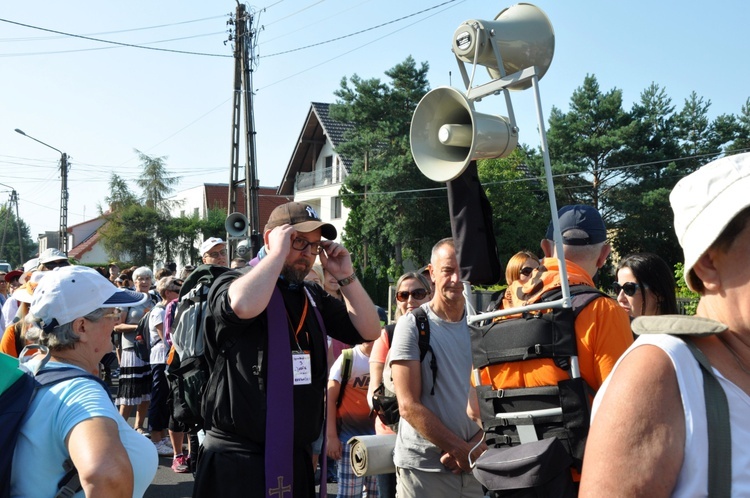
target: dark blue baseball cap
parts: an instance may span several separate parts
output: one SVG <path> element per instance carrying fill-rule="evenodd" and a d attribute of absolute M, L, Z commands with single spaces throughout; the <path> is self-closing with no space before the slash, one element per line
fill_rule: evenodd
<path fill-rule="evenodd" d="M 590 245 L 600 243 L 606 241 L 606 228 L 599 212 L 595 208 L 585 205 L 568 205 L 559 209 L 558 216 L 564 245 Z M 553 225 L 550 221 L 545 238 L 549 240 L 553 240 Z"/>

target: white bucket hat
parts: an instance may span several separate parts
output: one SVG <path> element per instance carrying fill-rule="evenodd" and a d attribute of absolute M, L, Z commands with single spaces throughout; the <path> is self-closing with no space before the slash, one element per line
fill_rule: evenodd
<path fill-rule="evenodd" d="M 684 272 L 686 283 L 691 290 L 695 290 L 688 276 L 690 271 L 697 261 L 714 242 L 737 214 L 750 205 L 750 152 L 721 158 L 707 164 L 679 181 L 670 194 L 670 201 L 674 214 L 674 228 L 680 244 L 684 252 Z"/>

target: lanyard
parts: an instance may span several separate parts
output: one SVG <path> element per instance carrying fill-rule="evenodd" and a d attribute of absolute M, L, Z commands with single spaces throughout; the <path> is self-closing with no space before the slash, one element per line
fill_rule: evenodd
<path fill-rule="evenodd" d="M 304 325 L 308 309 L 308 299 L 306 294 L 303 294 L 304 300 L 304 305 L 300 320 L 298 325 L 295 331 L 295 338 L 297 345 L 298 351 L 303 351 L 299 343 L 299 335 Z M 291 319 L 287 310 L 287 315 L 290 325 L 292 325 Z M 308 343 L 309 341 L 309 335 L 308 337 Z"/>

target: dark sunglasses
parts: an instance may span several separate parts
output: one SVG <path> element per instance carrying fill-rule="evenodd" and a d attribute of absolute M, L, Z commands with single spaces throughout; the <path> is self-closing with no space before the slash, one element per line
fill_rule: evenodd
<path fill-rule="evenodd" d="M 644 285 L 633 282 L 627 282 L 622 285 L 616 282 L 611 286 L 612 287 L 616 295 L 619 295 L 620 291 L 623 291 L 626 295 L 630 297 L 634 296 L 639 289 L 647 288 Z"/>
<path fill-rule="evenodd" d="M 68 260 L 58 260 L 49 262 L 43 264 L 45 268 L 49 269 L 53 269 L 59 267 L 69 266 L 70 264 Z"/>
<path fill-rule="evenodd" d="M 396 293 L 396 297 L 397 301 L 402 302 L 406 302 L 411 295 L 415 300 L 419 300 L 424 299 L 427 295 L 427 290 L 423 289 L 416 289 L 410 292 L 408 291 L 401 291 Z"/>
<path fill-rule="evenodd" d="M 301 238 L 297 238 L 292 241 L 292 246 L 295 250 L 300 251 L 304 251 L 310 245 L 312 255 L 313 254 L 320 254 L 323 249 L 322 245 L 320 243 L 307 241 L 306 239 Z"/>
<path fill-rule="evenodd" d="M 529 276 L 536 268 L 529 267 L 525 267 L 520 270 L 520 274 L 525 276 Z"/>

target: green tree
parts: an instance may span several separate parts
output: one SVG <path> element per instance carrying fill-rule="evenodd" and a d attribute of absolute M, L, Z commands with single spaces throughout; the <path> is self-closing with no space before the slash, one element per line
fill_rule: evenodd
<path fill-rule="evenodd" d="M 352 161 L 351 170 L 342 188 L 342 201 L 350 210 L 343 241 L 352 253 L 356 265 L 371 274 L 380 277 L 387 274 L 392 279 L 398 277 L 403 270 L 404 261 L 410 260 L 420 265 L 428 261 L 431 246 L 438 240 L 450 234 L 445 187 L 429 180 L 420 173 L 412 159 L 409 143 L 409 129 L 413 112 L 420 99 L 429 89 L 427 78 L 428 65 L 424 62 L 418 67 L 413 58 L 409 58 L 384 73 L 390 78 L 387 84 L 375 79 L 364 80 L 355 75 L 348 80 L 343 77 L 340 88 L 334 93 L 339 99 L 330 107 L 330 115 L 333 119 L 354 124 L 355 130 L 347 133 L 337 152 Z"/>
<path fill-rule="evenodd" d="M 748 98 L 743 106 L 742 105 L 741 111 L 737 118 L 737 125 L 736 136 L 733 142 L 728 146 L 727 150 L 733 152 L 745 152 L 750 151 L 750 98 Z"/>
<path fill-rule="evenodd" d="M 106 222 L 99 230 L 103 245 L 111 259 L 122 261 L 128 261 L 136 265 L 153 266 L 157 245 L 156 236 L 157 230 L 163 219 L 155 209 L 137 204 L 131 204 L 105 215 Z"/>
<path fill-rule="evenodd" d="M 519 146 L 508 157 L 500 159 L 482 160 L 478 162 L 479 177 L 493 211 L 493 226 L 501 262 L 505 264 L 516 252 L 527 249 L 539 254 L 539 242 L 544 237 L 550 218 L 549 203 L 544 179 L 532 174 L 528 166 L 530 161 L 538 161 L 535 152 L 527 147 Z"/>
<path fill-rule="evenodd" d="M 688 171 L 686 163 L 680 161 L 681 151 L 675 123 L 675 107 L 663 88 L 653 83 L 640 95 L 640 101 L 635 103 L 631 111 L 637 127 L 630 144 L 630 165 L 621 174 L 619 183 L 612 188 L 608 199 L 615 214 L 611 217 L 610 229 L 614 229 L 613 243 L 620 255 L 646 251 L 658 254 L 672 264 L 677 262 L 675 258 L 681 253 L 674 231 L 668 197 L 676 181 Z"/>
<path fill-rule="evenodd" d="M 559 205 L 582 203 L 592 205 L 601 211 L 604 217 L 608 219 L 607 195 L 611 187 L 619 178 L 631 154 L 628 146 L 635 131 L 635 124 L 630 114 L 622 109 L 622 91 L 617 88 L 603 94 L 594 75 L 586 75 L 582 86 L 575 90 L 571 98 L 569 111 L 565 113 L 555 107 L 550 111 L 548 141 L 553 171 L 556 175 L 556 193 Z"/>
<path fill-rule="evenodd" d="M 9 203 L 0 207 L 0 260 L 6 261 L 10 264 L 12 268 L 17 268 L 23 265 L 23 263 L 37 253 L 37 246 L 31 238 L 28 226 L 23 220 L 16 217 L 14 210 Z M 19 242 L 23 252 L 23 261 L 21 258 L 21 251 L 19 248 Z M 19 238 L 19 227 L 20 229 L 20 241 Z"/>
<path fill-rule="evenodd" d="M 174 189 L 173 187 L 179 183 L 179 177 L 172 176 L 167 172 L 165 162 L 167 157 L 155 157 L 149 156 L 135 149 L 141 163 L 142 171 L 140 176 L 136 181 L 137 185 L 142 189 L 144 202 L 146 206 L 156 210 L 163 214 L 169 214 L 170 204 L 167 199 Z"/>

